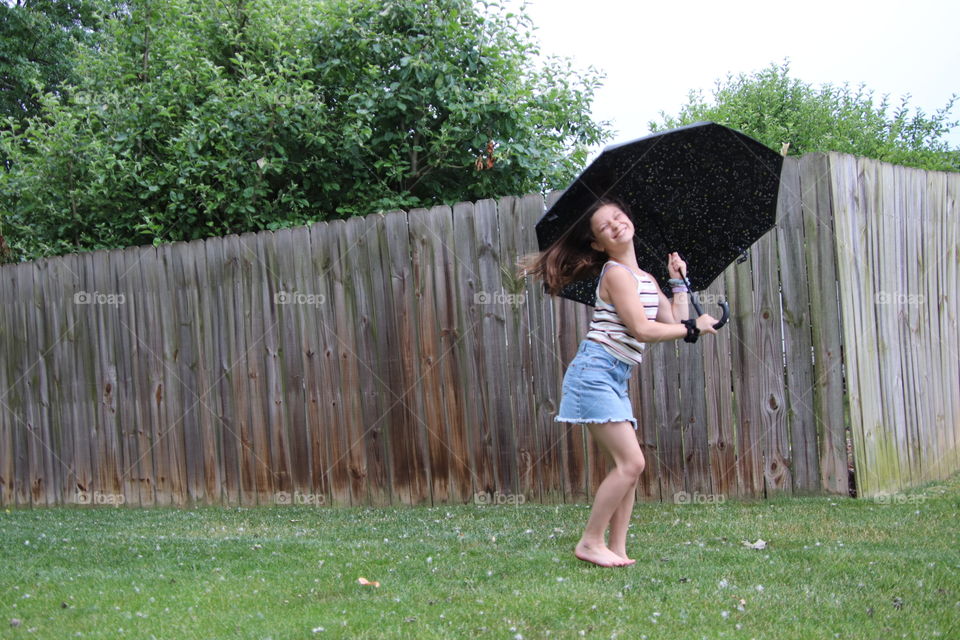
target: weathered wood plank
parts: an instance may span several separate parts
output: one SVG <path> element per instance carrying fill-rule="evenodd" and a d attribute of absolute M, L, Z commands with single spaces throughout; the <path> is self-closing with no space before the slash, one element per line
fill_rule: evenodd
<path fill-rule="evenodd" d="M 534 467 L 540 482 L 540 500 L 545 503 L 562 502 L 564 491 L 561 472 L 560 429 L 552 419 L 559 407 L 560 390 L 556 382 L 560 374 L 557 353 L 556 336 L 553 326 L 553 301 L 545 292 L 541 282 L 527 278 L 523 290 L 523 298 L 528 315 L 528 330 L 531 364 L 532 383 L 530 392 L 532 401 L 530 424 L 534 439 Z M 521 200 L 518 211 L 523 229 L 518 246 L 518 255 L 526 255 L 538 251 L 534 225 L 544 214 L 544 200 L 538 196 L 527 196 Z"/>
<path fill-rule="evenodd" d="M 197 403 L 198 435 L 198 471 L 200 475 L 196 487 L 199 498 L 206 504 L 220 503 L 222 498 L 220 457 L 217 434 L 221 427 L 222 406 L 219 397 L 221 374 L 217 365 L 221 357 L 222 339 L 220 291 L 222 261 L 213 256 L 213 263 L 208 263 L 208 245 L 219 244 L 220 239 L 194 240 L 186 246 L 191 255 L 194 266 L 192 277 L 196 284 L 195 311 L 196 327 L 192 337 L 196 342 L 196 377 L 198 385 L 194 391 Z"/>
<path fill-rule="evenodd" d="M 323 297 L 324 303 L 317 308 L 316 313 L 304 317 L 307 322 L 315 321 L 317 341 L 316 354 L 308 359 L 308 383 L 311 410 L 314 414 L 316 422 L 310 425 L 312 473 L 318 493 L 333 504 L 350 504 L 349 482 L 345 473 L 347 449 L 342 447 L 338 431 L 344 429 L 344 417 L 340 394 L 340 370 L 335 303 L 336 284 L 331 270 L 339 260 L 338 235 L 342 226 L 321 222 L 310 227 L 310 242 L 313 274 L 311 290 Z"/>
<path fill-rule="evenodd" d="M 788 157 L 784 160 L 778 204 L 777 246 L 779 255 L 784 341 L 786 381 L 784 387 L 789 435 L 789 456 L 794 492 L 814 493 L 820 490 L 820 473 L 817 455 L 817 433 L 813 407 L 814 365 L 811 336 L 811 314 L 807 283 L 810 277 L 806 261 L 799 158 Z"/>
<path fill-rule="evenodd" d="M 739 494 L 736 473 L 736 418 L 733 411 L 732 382 L 730 364 L 730 345 L 731 341 L 729 327 L 724 327 L 713 337 L 700 343 L 703 354 L 706 409 L 707 443 L 711 493 L 730 497 Z M 722 276 L 703 292 L 702 300 L 713 304 L 726 299 L 724 280 Z"/>
<path fill-rule="evenodd" d="M 341 412 L 341 420 L 333 429 L 336 441 L 333 464 L 334 499 L 342 500 L 346 495 L 350 504 L 363 504 L 366 499 L 366 486 L 364 474 L 365 458 L 363 439 L 362 411 L 360 405 L 358 364 L 354 349 L 357 316 L 355 294 L 351 286 L 351 270 L 355 264 L 350 255 L 352 248 L 347 221 L 335 221 L 327 228 L 331 233 L 331 251 L 335 251 L 330 270 L 333 289 L 334 333 L 331 347 L 338 364 L 339 378 L 336 383 L 339 387 L 340 398 L 338 404 Z"/>
<path fill-rule="evenodd" d="M 728 270 L 727 290 L 732 292 L 729 328 L 732 342 L 731 347 L 735 411 L 738 418 L 737 438 L 738 482 L 742 496 L 762 497 L 764 492 L 763 456 L 765 440 L 761 425 L 761 402 L 759 377 L 768 373 L 762 369 L 762 360 L 758 355 L 757 314 L 750 260 L 740 264 L 736 264 Z"/>
<path fill-rule="evenodd" d="M 868 256 L 870 236 L 867 231 L 867 214 L 864 210 L 865 194 L 863 173 L 875 171 L 874 162 L 831 154 L 831 175 L 837 235 L 838 273 L 845 345 L 852 345 L 844 352 L 848 359 L 847 376 L 858 495 L 871 496 L 882 490 L 892 490 L 900 485 L 900 469 L 894 444 L 884 431 L 879 394 L 879 366 L 873 304 L 872 306 L 874 274 L 864 256 Z"/>
<path fill-rule="evenodd" d="M 836 242 L 828 157 L 823 154 L 807 154 L 800 159 L 800 177 L 804 236 L 806 240 L 807 286 L 811 312 L 811 342 L 813 351 L 814 371 L 812 401 L 819 443 L 820 486 L 826 491 L 845 496 L 849 490 L 846 437 L 845 407 L 840 319 L 837 297 Z"/>
<path fill-rule="evenodd" d="M 755 298 L 757 306 L 756 325 L 758 338 L 753 363 L 759 370 L 760 429 L 763 435 L 763 461 L 764 477 L 767 494 L 791 493 L 793 488 L 790 448 L 790 439 L 788 429 L 784 385 L 784 367 L 782 319 L 778 270 L 777 233 L 769 232 L 755 244 L 752 254 Z"/>
<path fill-rule="evenodd" d="M 487 354 L 483 322 L 484 306 L 477 303 L 482 280 L 478 271 L 480 246 L 473 203 L 459 203 L 453 207 L 453 227 L 455 264 L 453 277 L 456 289 L 460 295 L 458 324 L 462 332 L 457 360 L 460 365 L 460 377 L 464 391 L 461 405 L 465 435 L 466 458 L 469 462 L 471 488 L 475 501 L 482 501 L 495 491 L 495 464 L 490 422 L 487 418 L 489 391 L 487 387 L 488 379 L 485 375 Z"/>
<path fill-rule="evenodd" d="M 13 492 L 11 504 L 30 506 L 30 468 L 29 463 L 30 429 L 29 406 L 32 402 L 27 385 L 27 379 L 30 375 L 33 363 L 29 349 L 27 328 L 28 306 L 22 301 L 29 290 L 26 286 L 26 280 L 32 276 L 32 264 L 22 263 L 7 268 L 11 277 L 8 281 L 11 294 L 9 322 L 11 343 L 4 354 L 5 359 L 9 358 L 11 365 L 8 375 L 10 382 L 9 392 L 5 403 L 14 420 L 12 452 Z"/>
<path fill-rule="evenodd" d="M 934 300 L 926 303 L 937 307 L 942 348 L 938 353 L 944 403 L 944 421 L 940 428 L 940 440 L 942 448 L 941 461 L 944 472 L 951 473 L 960 469 L 960 376 L 956 364 L 960 359 L 960 343 L 957 322 L 958 305 L 957 294 L 960 289 L 957 281 L 958 253 L 958 225 L 955 197 L 956 190 L 960 187 L 960 175 L 941 172 L 928 172 L 926 176 L 926 189 L 930 211 L 931 223 L 938 226 L 940 233 L 937 250 L 939 287 Z"/>
<path fill-rule="evenodd" d="M 399 397 L 390 404 L 389 433 L 393 492 L 395 499 L 405 504 L 422 504 L 430 500 L 430 486 L 427 480 L 429 462 L 426 456 L 426 427 L 418 411 L 417 387 L 421 376 L 420 361 L 419 333 L 417 325 L 417 307 L 419 300 L 415 270 L 419 255 L 412 244 L 408 216 L 402 212 L 391 212 L 384 217 L 386 245 L 383 258 L 389 266 L 390 282 L 390 293 L 395 311 L 392 321 L 395 340 L 396 358 L 390 360 L 388 371 L 390 386 Z"/>
<path fill-rule="evenodd" d="M 31 271 L 29 294 L 20 298 L 20 304 L 26 305 L 27 348 L 34 361 L 30 373 L 26 378 L 29 403 L 27 412 L 29 440 L 30 488 L 32 505 L 56 504 L 54 491 L 57 482 L 53 467 L 53 453 L 55 445 L 53 441 L 50 419 L 51 385 L 50 354 L 55 345 L 55 339 L 50 336 L 50 324 L 55 313 L 55 301 L 45 301 L 45 286 L 49 278 L 49 260 L 37 260 L 30 265 Z"/>
<path fill-rule="evenodd" d="M 292 314 L 288 311 L 299 304 L 308 304 L 312 301 L 302 292 L 288 287 L 289 280 L 279 264 L 279 251 L 275 244 L 275 234 L 271 232 L 257 233 L 257 249 L 264 296 L 262 307 L 263 331 L 261 344 L 254 348 L 253 353 L 262 353 L 263 377 L 261 381 L 264 398 L 266 457 L 272 487 L 269 502 L 292 501 L 294 494 L 290 468 L 290 455 L 286 420 L 287 406 L 285 397 L 281 339 L 282 328 Z M 283 299 L 277 296 L 285 292 L 291 299 Z"/>
<path fill-rule="evenodd" d="M 160 364 L 162 368 L 163 392 L 160 399 L 162 404 L 161 437 L 165 445 L 170 496 L 172 504 L 183 505 L 190 499 L 186 464 L 183 420 L 185 416 L 184 391 L 179 372 L 183 335 L 179 326 L 181 321 L 188 322 L 185 316 L 188 303 L 177 289 L 183 275 L 177 275 L 180 268 L 180 255 L 187 243 L 158 246 L 158 262 L 164 278 L 164 286 L 160 289 L 167 294 L 172 302 L 160 315 L 163 330 L 162 359 Z"/>
<path fill-rule="evenodd" d="M 498 201 L 498 235 L 500 239 L 501 283 L 497 293 L 503 300 L 507 355 L 506 369 L 502 371 L 491 371 L 490 375 L 501 376 L 508 381 L 513 419 L 510 426 L 516 447 L 518 494 L 531 501 L 540 501 L 542 489 L 540 483 L 537 425 L 532 421 L 534 415 L 532 382 L 533 370 L 533 354 L 530 339 L 530 321 L 528 313 L 528 300 L 522 282 L 516 279 L 515 271 L 518 258 L 536 248 L 534 221 L 528 229 L 523 218 L 524 201 L 509 196 Z"/>
<path fill-rule="evenodd" d="M 384 408 L 380 399 L 382 386 L 380 377 L 383 366 L 382 359 L 376 348 L 377 322 L 381 315 L 376 308 L 375 299 L 382 299 L 382 295 L 374 287 L 372 276 L 378 262 L 378 227 L 383 223 L 380 216 L 363 219 L 355 218 L 347 221 L 347 237 L 350 247 L 347 259 L 347 272 L 345 281 L 353 292 L 354 312 L 353 357 L 356 361 L 359 386 L 357 390 L 360 409 L 361 442 L 356 443 L 363 448 L 363 467 L 358 470 L 365 484 L 364 503 L 386 504 L 389 499 L 384 485 L 386 478 L 384 440 Z"/>
<path fill-rule="evenodd" d="M 47 388 L 47 364 L 44 355 L 48 347 L 44 342 L 45 320 L 43 316 L 42 285 L 46 275 L 46 260 L 23 264 L 18 283 L 19 297 L 18 304 L 24 307 L 24 326 L 28 358 L 26 375 L 22 379 L 25 396 L 24 417 L 26 429 L 26 440 L 30 504 L 40 506 L 46 504 L 46 487 L 45 450 L 49 448 L 47 407 L 49 403 Z"/>
<path fill-rule="evenodd" d="M 16 505 L 15 493 L 16 489 L 14 443 L 20 428 L 20 418 L 11 406 L 18 398 L 14 385 L 16 380 L 14 361 L 18 355 L 15 317 L 15 269 L 11 266 L 0 266 L 0 343 L 3 347 L 4 356 L 0 361 L 0 506 Z"/>
<path fill-rule="evenodd" d="M 54 477 L 50 485 L 53 489 L 52 503 L 76 503 L 75 448 L 73 418 L 75 374 L 72 354 L 73 346 L 73 312 L 75 283 L 76 277 L 72 270 L 72 255 L 50 259 L 43 294 L 47 303 L 45 312 L 49 321 L 48 343 L 50 347 L 46 357 L 51 361 L 50 390 L 50 427 L 53 439 L 53 454 Z M 3 422 L 5 415 L 5 396 L 9 389 L 4 380 L 4 367 L 0 366 L 0 447 L 5 446 L 6 440 L 3 435 Z M 5 323 L 0 312 L 0 345 L 7 344 L 3 335 Z M 0 280 L 0 305 L 6 305 L 3 294 L 4 287 Z M 0 493 L 3 492 L 3 472 L 0 470 Z M 0 453 L 0 468 L 3 463 L 4 454 Z M 0 505 L 4 501 L 0 495 Z"/>
<path fill-rule="evenodd" d="M 306 398 L 304 361 L 305 357 L 303 319 L 305 314 L 316 313 L 318 307 L 326 302 L 304 278 L 301 267 L 309 258 L 308 248 L 297 243 L 298 239 L 310 239 L 305 229 L 281 229 L 273 233 L 275 267 L 271 277 L 273 287 L 279 350 L 277 357 L 279 365 L 278 378 L 282 425 L 274 423 L 273 428 L 283 432 L 279 438 L 285 446 L 280 460 L 286 467 L 285 485 L 278 490 L 292 493 L 291 501 L 309 504 L 316 504 L 323 501 L 312 497 L 310 475 L 309 447 L 305 422 Z M 283 302 L 280 293 L 297 292 L 299 299 Z M 304 495 L 311 495 L 309 501 Z"/>
<path fill-rule="evenodd" d="M 118 445 L 121 461 L 120 474 L 124 504 L 135 506 L 141 505 L 138 443 L 137 434 L 137 410 L 138 400 L 136 391 L 138 339 L 136 333 L 136 296 L 144 294 L 138 288 L 139 272 L 130 273 L 131 265 L 135 266 L 139 251 L 135 248 L 109 252 L 113 280 L 116 284 L 117 302 L 115 309 L 117 325 L 116 343 L 113 347 L 117 353 L 117 386 L 116 391 L 119 440 Z"/>
<path fill-rule="evenodd" d="M 676 341 L 679 369 L 679 389 L 681 398 L 679 409 L 682 440 L 684 485 L 686 492 L 704 495 L 712 492 L 711 483 L 707 423 L 706 388 L 703 343 L 691 345 L 682 341 Z M 690 317 L 695 317 L 696 313 L 691 306 Z M 705 313 L 711 313 L 715 309 L 709 308 Z M 707 340 L 715 340 L 712 336 Z"/>
<path fill-rule="evenodd" d="M 477 203 L 475 207 L 475 227 L 478 250 L 477 274 L 479 278 L 476 302 L 481 308 L 481 325 L 485 352 L 486 380 L 483 384 L 486 391 L 484 398 L 487 421 L 485 428 L 491 440 L 494 459 L 494 491 L 504 494 L 515 494 L 518 490 L 518 472 L 516 454 L 516 444 L 513 422 L 514 418 L 510 398 L 511 390 L 503 374 L 512 364 L 512 359 L 507 350 L 506 335 L 506 310 L 504 300 L 495 296 L 502 288 L 501 266 L 503 262 L 498 237 L 498 221 L 495 201 L 485 200 Z"/>

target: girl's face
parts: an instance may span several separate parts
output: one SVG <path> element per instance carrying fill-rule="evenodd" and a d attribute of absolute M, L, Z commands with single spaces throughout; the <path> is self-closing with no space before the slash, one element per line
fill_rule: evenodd
<path fill-rule="evenodd" d="M 608 204 L 599 208 L 591 218 L 590 225 L 594 240 L 591 245 L 594 249 L 606 253 L 610 250 L 632 242 L 634 229 L 633 225 L 628 215 L 615 205 Z"/>

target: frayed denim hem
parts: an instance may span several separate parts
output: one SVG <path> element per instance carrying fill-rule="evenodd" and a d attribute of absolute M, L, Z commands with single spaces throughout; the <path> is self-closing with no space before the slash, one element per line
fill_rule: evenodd
<path fill-rule="evenodd" d="M 558 416 L 554 418 L 554 422 L 561 422 L 583 424 L 591 423 L 604 424 L 612 422 L 632 422 L 634 430 L 638 430 L 638 424 L 636 418 L 619 418 L 597 419 L 565 418 Z"/>

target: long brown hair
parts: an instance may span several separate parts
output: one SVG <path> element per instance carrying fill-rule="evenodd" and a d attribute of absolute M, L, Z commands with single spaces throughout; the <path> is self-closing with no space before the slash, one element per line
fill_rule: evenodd
<path fill-rule="evenodd" d="M 621 202 L 609 199 L 599 199 L 556 241 L 544 251 L 525 255 L 518 262 L 518 277 L 532 276 L 541 279 L 547 292 L 552 295 L 558 295 L 565 286 L 573 282 L 598 275 L 608 258 L 605 253 L 594 249 L 590 246 L 595 239 L 590 225 L 593 214 L 606 205 L 615 205 L 629 216 L 629 212 Z"/>

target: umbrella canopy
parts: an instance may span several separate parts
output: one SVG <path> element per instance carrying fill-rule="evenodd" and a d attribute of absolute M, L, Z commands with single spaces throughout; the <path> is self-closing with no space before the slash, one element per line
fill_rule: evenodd
<path fill-rule="evenodd" d="M 657 133 L 634 141 L 606 148 L 557 200 L 536 225 L 539 248 L 543 250 L 559 239 L 598 198 L 618 199 L 628 207 L 635 226 L 635 244 L 638 264 L 664 284 L 667 278 L 666 263 L 668 253 L 676 251 L 686 260 L 693 291 L 708 287 L 725 268 L 775 225 L 782 156 L 753 139 L 723 125 L 705 122 Z M 560 295 L 593 306 L 598 277 L 572 283 Z"/>

